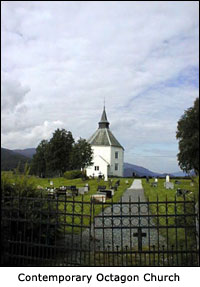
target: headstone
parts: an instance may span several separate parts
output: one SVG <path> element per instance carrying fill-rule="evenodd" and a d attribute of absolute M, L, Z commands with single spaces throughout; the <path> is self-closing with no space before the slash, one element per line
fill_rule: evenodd
<path fill-rule="evenodd" d="M 165 188 L 168 189 L 174 189 L 174 183 L 170 182 L 165 182 Z"/>
<path fill-rule="evenodd" d="M 154 182 L 152 183 L 151 184 L 152 187 L 157 187 L 158 185 L 158 183 L 156 182 Z"/>
<path fill-rule="evenodd" d="M 50 181 L 50 185 L 53 186 L 53 181 Z"/>
<path fill-rule="evenodd" d="M 84 191 L 86 194 L 89 190 L 89 187 L 88 186 L 84 186 Z"/>
<path fill-rule="evenodd" d="M 154 181 L 156 184 L 158 182 L 158 178 L 155 178 Z"/>
<path fill-rule="evenodd" d="M 78 189 L 78 193 L 79 195 L 83 195 L 87 193 L 86 189 L 84 188 L 86 187 L 79 187 Z"/>
<path fill-rule="evenodd" d="M 106 198 L 112 198 L 112 194 L 113 194 L 112 190 L 103 190 L 101 191 L 100 189 L 100 193 L 103 194 L 101 193 L 106 194 Z"/>
<path fill-rule="evenodd" d="M 97 190 L 98 191 L 107 189 L 106 188 L 106 186 L 102 186 L 98 185 Z"/>
<path fill-rule="evenodd" d="M 170 178 L 169 175 L 166 175 L 166 182 L 170 182 Z"/>
<path fill-rule="evenodd" d="M 91 196 L 91 197 L 94 202 L 106 202 L 106 195 L 104 194 L 95 194 Z"/>

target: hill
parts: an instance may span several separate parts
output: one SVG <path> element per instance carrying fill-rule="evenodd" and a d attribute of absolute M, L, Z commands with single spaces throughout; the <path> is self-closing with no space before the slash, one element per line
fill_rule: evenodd
<path fill-rule="evenodd" d="M 29 158 L 32 158 L 35 153 L 36 153 L 36 149 L 34 148 L 28 148 L 26 149 L 19 149 L 11 150 L 14 152 L 22 155 Z"/>
<path fill-rule="evenodd" d="M 169 173 L 159 173 L 151 171 L 143 167 L 128 163 L 124 163 L 124 177 L 132 177 L 132 176 L 134 172 L 137 176 L 142 177 L 146 176 L 153 177 L 166 177 L 166 175 L 169 175 L 171 177 L 183 177 L 188 176 L 188 174 L 182 171 L 175 172 Z M 194 175 L 194 173 L 191 174 Z"/>
<path fill-rule="evenodd" d="M 24 156 L 14 152 L 14 151 L 8 149 L 2 148 L 1 149 L 1 170 L 5 171 L 12 170 L 18 166 L 20 162 L 20 170 L 24 170 L 24 166 L 28 161 L 28 163 L 31 161 L 30 158 Z"/>
<path fill-rule="evenodd" d="M 143 167 L 128 163 L 124 163 L 124 177 L 132 177 L 133 173 L 134 173 L 138 176 L 142 177 L 144 176 L 155 177 L 162 176 L 162 174 L 154 172 L 151 171 Z"/>

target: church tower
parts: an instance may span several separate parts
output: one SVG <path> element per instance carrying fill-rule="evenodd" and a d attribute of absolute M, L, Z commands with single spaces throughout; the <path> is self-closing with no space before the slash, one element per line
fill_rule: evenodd
<path fill-rule="evenodd" d="M 122 177 L 123 175 L 124 148 L 120 144 L 114 136 L 109 128 L 109 124 L 104 106 L 103 112 L 100 120 L 98 129 L 96 131 L 88 140 L 91 145 L 93 152 L 93 165 L 86 168 L 87 176 L 94 176 L 96 177 L 100 175 L 104 175 L 106 181 L 108 178 L 108 176 L 118 176 Z"/>

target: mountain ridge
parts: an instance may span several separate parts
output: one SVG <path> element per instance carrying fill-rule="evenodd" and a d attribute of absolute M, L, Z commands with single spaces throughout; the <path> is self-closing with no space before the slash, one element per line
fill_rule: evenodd
<path fill-rule="evenodd" d="M 13 169 L 18 167 L 19 164 L 19 167 L 20 171 L 24 170 L 24 167 L 26 163 L 30 163 L 31 159 L 23 155 L 16 153 L 13 151 L 5 148 L 1 148 L 1 170 L 7 171 L 9 170 L 13 170 Z"/>

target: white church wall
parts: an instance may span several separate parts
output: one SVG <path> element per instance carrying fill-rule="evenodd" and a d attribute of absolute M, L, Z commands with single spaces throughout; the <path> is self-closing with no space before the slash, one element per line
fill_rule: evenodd
<path fill-rule="evenodd" d="M 113 147 L 112 145 L 111 150 L 111 156 L 110 163 L 111 161 L 110 170 L 110 174 L 108 175 L 123 176 L 123 167 L 124 157 L 124 153 L 123 149 L 118 147 Z M 115 164 L 118 164 L 118 170 L 115 170 Z M 118 158 L 115 158 L 115 153 L 118 152 Z"/>
<path fill-rule="evenodd" d="M 93 154 L 94 158 L 97 155 L 102 156 L 110 165 L 111 155 L 111 147 L 109 146 L 92 146 Z"/>
<path fill-rule="evenodd" d="M 109 146 L 103 147 L 105 146 L 92 146 L 93 154 L 93 160 L 94 164 L 86 169 L 87 175 L 88 176 L 92 176 L 94 175 L 95 177 L 99 176 L 99 173 L 104 174 L 106 178 L 107 172 L 107 165 L 110 164 L 111 153 L 111 149 Z M 99 169 L 95 171 L 95 167 L 99 167 Z"/>
<path fill-rule="evenodd" d="M 92 146 L 93 154 L 93 162 L 94 162 L 93 166 L 88 167 L 86 171 L 88 176 L 98 176 L 100 172 L 106 176 L 106 175 L 108 171 L 108 175 L 113 176 L 123 176 L 123 171 L 124 153 L 123 149 L 118 147 L 108 146 Z M 116 160 L 115 156 L 115 152 L 118 152 L 118 157 Z M 118 170 L 115 170 L 115 164 L 118 164 Z M 94 170 L 97 165 L 99 168 L 98 170 Z M 110 165 L 107 171 L 107 163 Z M 102 160 L 102 158 L 106 160 L 106 162 Z"/>

